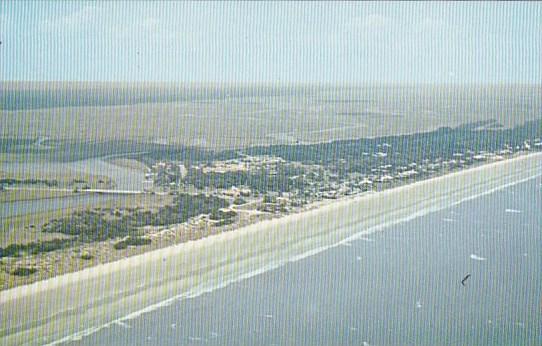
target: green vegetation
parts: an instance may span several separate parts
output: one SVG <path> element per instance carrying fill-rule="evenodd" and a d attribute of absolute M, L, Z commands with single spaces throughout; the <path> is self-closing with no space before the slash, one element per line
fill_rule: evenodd
<path fill-rule="evenodd" d="M 158 160 L 184 162 L 189 170 L 181 182 L 180 175 L 158 177 L 165 183 L 175 181 L 201 190 L 227 189 L 237 186 L 248 187 L 255 196 L 263 196 L 263 205 L 257 209 L 269 212 L 287 212 L 287 205 L 276 205 L 278 196 L 285 195 L 291 201 L 300 205 L 317 194 L 326 198 L 335 198 L 336 194 L 328 193 L 339 191 L 343 182 L 350 183 L 349 177 L 393 175 L 410 168 L 461 157 L 463 167 L 473 164 L 475 152 L 497 153 L 505 149 L 508 154 L 527 148 L 526 142 L 542 138 L 542 118 L 511 129 L 503 129 L 494 121 L 479 122 L 452 128 L 444 128 L 425 133 L 339 141 L 307 145 L 278 145 L 217 152 L 195 148 L 123 141 L 94 143 L 47 141 L 44 145 L 54 147 L 48 155 L 58 160 L 73 160 L 122 152 L 145 151 L 136 158 L 150 165 Z M 152 240 L 142 237 L 142 226 L 163 226 L 182 223 L 197 215 L 208 214 L 214 225 L 222 226 L 234 223 L 237 216 L 236 211 L 223 211 L 231 205 L 227 199 L 201 194 L 193 195 L 176 191 L 166 205 L 149 204 L 145 209 L 131 208 L 106 211 L 77 211 L 66 217 L 53 219 L 42 227 L 43 232 L 64 234 L 70 239 L 57 239 L 9 245 L 0 249 L 0 257 L 16 257 L 60 250 L 87 243 L 115 239 L 119 240 L 114 245 L 114 249 L 124 249 L 130 246 L 141 246 L 150 244 Z M 190 163 L 211 163 L 218 160 L 242 159 L 245 155 L 279 157 L 286 162 L 275 162 L 269 166 L 261 166 L 250 171 L 206 172 L 200 167 L 190 167 Z M 12 177 L 0 179 L 0 186 L 19 184 L 43 184 L 51 187 L 64 184 L 62 180 L 31 179 Z M 418 169 L 415 178 L 408 177 L 403 179 L 420 179 L 435 171 Z M 248 203 L 242 197 L 234 198 L 233 205 L 241 205 Z M 28 221 L 14 217 L 10 224 L 19 225 Z M 377 188 L 391 186 L 391 182 L 379 181 Z M 84 184 L 86 180 L 74 177 L 70 182 Z M 81 254 L 80 259 L 89 260 L 93 258 L 90 254 Z M 8 145 L 1 148 L 6 151 L 17 151 Z M 88 186 L 76 186 L 74 191 L 81 191 Z M 368 187 L 359 185 L 357 192 Z M 385 173 L 380 173 L 382 167 L 386 167 Z M 41 149 L 39 155 L 43 155 L 45 149 Z M 29 275 L 23 270 L 20 275 Z M 17 142 L 21 145 L 29 143 Z"/>
<path fill-rule="evenodd" d="M 430 132 L 396 136 L 391 136 L 345 140 L 309 145 L 281 145 L 249 148 L 244 153 L 251 155 L 268 155 L 280 157 L 287 161 L 295 161 L 308 164 L 333 165 L 341 165 L 344 170 L 351 172 L 367 172 L 376 165 L 389 164 L 399 165 L 422 161 L 426 159 L 433 160 L 437 158 L 448 159 L 452 158 L 454 153 L 464 153 L 469 150 L 476 152 L 482 151 L 493 152 L 503 149 L 507 146 L 514 148 L 523 145 L 524 141 L 542 137 L 542 119 L 531 121 L 511 129 L 499 129 L 495 121 L 489 121 L 477 122 L 453 128 L 446 127 Z M 373 157 L 374 153 L 384 153 L 385 157 Z M 481 127 L 492 127 L 492 129 L 477 130 Z"/>
<path fill-rule="evenodd" d="M 103 215 L 94 211 L 78 211 L 65 218 L 52 220 L 50 223 L 46 224 L 42 227 L 42 232 L 53 233 L 60 233 L 72 236 L 77 236 L 77 240 L 81 242 L 86 242 L 101 241 L 125 236 L 135 231 L 131 226 L 119 219 L 108 219 Z"/>
<path fill-rule="evenodd" d="M 2 178 L 4 179 L 0 179 L 0 185 L 6 185 L 6 186 L 18 184 L 44 185 L 50 187 L 57 187 L 58 185 L 58 181 L 56 180 L 31 179 L 22 179 L 6 178 Z"/>
<path fill-rule="evenodd" d="M 256 193 L 299 191 L 302 195 L 310 182 L 322 179 L 324 170 L 333 175 L 327 177 L 332 180 L 343 181 L 352 173 L 369 175 L 382 166 L 389 165 L 391 174 L 395 173 L 398 167 L 415 163 L 419 165 L 429 161 L 454 159 L 456 154 L 487 152 L 494 153 L 506 149 L 515 152 L 524 146 L 525 141 L 532 141 L 542 137 L 542 119 L 531 121 L 511 129 L 503 129 L 494 120 L 473 123 L 453 128 L 441 128 L 431 132 L 394 136 L 337 141 L 307 145 L 278 145 L 250 148 L 242 150 L 220 152 L 211 158 L 207 156 L 203 162 L 233 158 L 240 159 L 243 155 L 281 157 L 286 163 L 277 163 L 274 170 L 264 169 L 218 173 L 190 167 L 183 183 L 188 186 L 193 186 L 198 189 L 228 189 L 234 186 L 246 186 Z M 314 169 L 308 170 L 302 166 L 290 164 L 296 161 L 308 166 L 319 165 L 322 170 Z M 472 159 L 466 158 L 466 165 L 472 163 Z"/>
<path fill-rule="evenodd" d="M 58 239 L 22 244 L 11 244 L 4 248 L 0 248 L 0 257 L 16 257 L 54 251 L 72 247 L 79 244 L 128 237 L 124 240 L 115 244 L 115 249 L 124 248 L 131 245 L 136 246 L 147 245 L 151 243 L 150 239 L 140 237 L 140 227 L 150 225 L 159 226 L 185 222 L 191 217 L 203 214 L 210 214 L 217 215 L 218 219 L 227 219 L 235 216 L 236 212 L 221 212 L 219 209 L 229 206 L 229 202 L 221 198 L 211 196 L 182 194 L 174 197 L 172 204 L 161 207 L 156 212 L 139 210 L 134 208 L 127 209 L 125 213 L 121 213 L 117 210 L 112 210 L 108 213 L 91 210 L 73 212 L 70 216 L 52 220 L 42 226 L 41 230 L 46 233 L 60 233 L 71 237 L 67 239 Z M 83 254 L 82 259 L 92 259 L 92 256 Z"/>
<path fill-rule="evenodd" d="M 136 211 L 129 215 L 123 217 L 123 223 L 134 227 L 138 227 L 147 225 L 160 226 L 175 224 L 186 222 L 190 218 L 202 214 L 207 214 L 217 212 L 221 208 L 229 206 L 229 202 L 222 198 L 211 196 L 182 194 L 174 197 L 173 204 L 159 208 L 157 212 L 145 211 Z"/>
<path fill-rule="evenodd" d="M 266 194 L 267 195 L 264 195 L 263 199 L 263 203 L 276 203 L 276 197 Z"/>
<path fill-rule="evenodd" d="M 31 267 L 18 267 L 8 273 L 12 274 L 10 275 L 21 276 L 28 276 L 33 274 L 38 271 L 36 270 L 38 269 Z"/>
<path fill-rule="evenodd" d="M 161 226 L 185 222 L 191 217 L 203 214 L 209 214 L 217 215 L 218 219 L 227 219 L 235 216 L 236 212 L 222 212 L 218 210 L 229 205 L 227 200 L 212 196 L 183 194 L 175 197 L 172 205 L 163 206 L 156 211 L 129 209 L 126 214 L 120 213 L 117 209 L 108 214 L 91 210 L 74 212 L 71 216 L 60 219 L 55 219 L 43 226 L 41 231 L 49 233 L 59 233 L 72 236 L 72 242 L 85 243 L 120 238 L 128 236 L 128 238 L 115 244 L 116 249 L 125 248 L 130 245 L 138 246 L 150 244 L 150 239 L 140 237 L 139 227 L 150 225 Z M 13 247 L 10 252 L 23 245 L 9 245 Z M 62 245 L 69 246 L 68 242 Z"/>
<path fill-rule="evenodd" d="M 224 219 L 219 221 L 214 224 L 215 226 L 219 227 L 232 224 L 236 221 L 235 220 L 230 218 L 231 219 Z"/>
<path fill-rule="evenodd" d="M 138 246 L 147 245 L 151 244 L 151 240 L 147 238 L 139 237 L 129 237 L 125 239 L 114 244 L 114 248 L 118 250 L 127 248 L 129 246 Z"/>
<path fill-rule="evenodd" d="M 5 257 L 18 257 L 28 255 L 35 255 L 40 253 L 49 252 L 73 246 L 73 241 L 69 239 L 54 239 L 50 240 L 38 242 L 33 242 L 25 244 L 11 244 L 4 248 L 0 248 L 0 258 Z"/>
<path fill-rule="evenodd" d="M 252 155 L 268 155 L 280 157 L 288 161 L 294 161 L 326 165 L 335 164 L 341 161 L 346 161 L 348 167 L 355 171 L 370 168 L 373 163 L 385 161 L 390 163 L 401 164 L 421 161 L 425 159 L 433 160 L 439 157 L 445 159 L 453 157 L 453 153 L 463 153 L 469 150 L 474 151 L 496 151 L 503 148 L 507 145 L 511 147 L 521 146 L 527 140 L 542 137 L 542 120 L 538 120 L 510 129 L 477 130 L 478 127 L 491 125 L 494 121 L 473 123 L 455 128 L 442 128 L 431 132 L 397 136 L 388 136 L 376 138 L 368 138 L 352 140 L 344 140 L 311 145 L 284 145 L 249 148 L 245 153 Z M 384 158 L 370 156 L 375 153 L 382 153 L 389 154 Z"/>
<path fill-rule="evenodd" d="M 85 252 L 81 254 L 80 258 L 84 260 L 90 260 L 94 258 L 95 257 L 90 254 L 90 253 Z"/>
<path fill-rule="evenodd" d="M 435 131 L 415 134 L 346 140 L 307 145 L 286 145 L 256 146 L 241 150 L 230 150 L 216 151 L 177 144 L 166 144 L 148 143 L 130 140 L 112 140 L 100 142 L 91 141 L 45 140 L 41 144 L 50 149 L 36 148 L 31 145 L 36 139 L 0 139 L 0 152 L 22 154 L 53 161 L 72 161 L 125 153 L 139 153 L 131 157 L 149 166 L 159 161 L 172 161 L 183 162 L 188 166 L 192 163 L 198 163 L 240 158 L 240 154 L 257 155 L 269 155 L 281 157 L 286 160 L 326 165 L 336 163 L 340 160 L 346 160 L 350 169 L 361 171 L 360 160 L 363 152 L 372 153 L 381 151 L 380 144 L 387 143 L 402 155 L 394 155 L 385 159 L 400 164 L 403 160 L 412 162 L 437 157 L 447 158 L 454 152 L 463 152 L 467 150 L 478 150 L 493 151 L 507 144 L 513 147 L 522 144 L 525 139 L 539 138 L 542 134 L 542 120 L 538 119 L 510 129 L 502 129 L 495 120 L 481 121 L 453 128 L 446 127 Z M 371 162 L 366 160 L 362 163 Z"/>
<path fill-rule="evenodd" d="M 210 215 L 209 217 L 212 221 L 213 220 L 231 219 L 237 216 L 237 213 L 233 211 L 227 211 L 217 210 L 213 210 Z"/>
<path fill-rule="evenodd" d="M 216 189 L 228 189 L 234 186 L 245 186 L 256 192 L 263 193 L 270 191 L 279 191 L 286 192 L 298 189 L 303 189 L 304 185 L 302 178 L 296 179 L 291 179 L 292 176 L 301 176 L 304 171 L 302 168 L 292 167 L 285 165 L 279 165 L 276 172 L 270 173 L 269 171 L 262 169 L 252 172 L 241 171 L 235 172 L 218 173 L 212 172 L 208 173 L 204 173 L 200 170 L 190 168 L 185 178 L 184 183 L 194 186 L 199 189 L 211 188 Z"/>
<path fill-rule="evenodd" d="M 234 205 L 242 205 L 247 203 L 248 202 L 244 199 L 240 197 L 236 198 L 235 198 L 233 202 Z"/>

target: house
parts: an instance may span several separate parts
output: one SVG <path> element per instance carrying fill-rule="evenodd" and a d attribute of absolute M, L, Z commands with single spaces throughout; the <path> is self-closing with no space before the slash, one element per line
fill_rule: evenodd
<path fill-rule="evenodd" d="M 251 190 L 248 188 L 243 188 L 239 190 L 239 192 L 242 197 L 249 197 L 251 194 Z"/>
<path fill-rule="evenodd" d="M 419 174 L 418 173 L 416 170 L 409 170 L 400 173 L 397 175 L 401 178 L 408 178 Z"/>

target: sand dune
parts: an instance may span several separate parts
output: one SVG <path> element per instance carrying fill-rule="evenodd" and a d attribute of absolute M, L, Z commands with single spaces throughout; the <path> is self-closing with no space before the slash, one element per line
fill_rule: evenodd
<path fill-rule="evenodd" d="M 490 164 L 385 191 L 340 201 L 309 211 L 251 225 L 236 231 L 174 246 L 21 287 L 0 292 L 0 343 L 9 345 L 44 344 L 73 339 L 112 323 L 117 323 L 182 298 L 200 294 L 316 253 L 337 245 L 382 229 L 391 224 L 402 222 L 523 181 L 542 175 L 542 154 L 538 153 Z"/>

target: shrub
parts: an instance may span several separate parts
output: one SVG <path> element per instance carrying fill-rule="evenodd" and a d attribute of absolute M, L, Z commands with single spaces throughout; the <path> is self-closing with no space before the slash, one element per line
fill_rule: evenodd
<path fill-rule="evenodd" d="M 128 246 L 126 242 L 124 241 L 120 241 L 118 242 L 113 245 L 114 249 L 118 250 L 122 249 L 126 249 Z"/>
<path fill-rule="evenodd" d="M 236 198 L 233 202 L 233 204 L 238 205 L 242 205 L 247 203 L 247 201 L 242 198 Z"/>
<path fill-rule="evenodd" d="M 213 220 L 230 219 L 235 217 L 238 214 L 234 211 L 227 211 L 217 210 L 213 210 L 210 215 L 209 217 L 212 221 Z"/>
<path fill-rule="evenodd" d="M 127 235 L 134 230 L 132 227 L 122 220 L 108 220 L 103 216 L 93 211 L 86 211 L 82 212 L 77 212 L 68 217 L 61 219 L 53 220 L 46 226 L 42 227 L 42 232 L 52 232 L 78 236 L 78 240 L 85 242 L 100 241 L 108 239 L 112 239 Z"/>
<path fill-rule="evenodd" d="M 138 246 L 147 245 L 151 244 L 152 240 L 148 238 L 138 237 L 129 237 L 124 241 L 130 246 Z"/>
<path fill-rule="evenodd" d="M 22 276 L 28 276 L 35 273 L 37 270 L 36 268 L 28 267 L 20 267 L 16 268 L 10 272 L 11 275 Z"/>
<path fill-rule="evenodd" d="M 268 195 L 265 195 L 263 199 L 263 203 L 276 203 L 276 197 Z"/>
<path fill-rule="evenodd" d="M 18 257 L 24 254 L 34 255 L 45 252 L 49 252 L 65 248 L 71 245 L 72 241 L 68 239 L 53 239 L 49 240 L 40 242 L 33 242 L 26 244 L 11 244 L 4 248 L 0 248 L 0 257 Z"/>
<path fill-rule="evenodd" d="M 115 243 L 113 247 L 118 250 L 122 249 L 126 249 L 129 246 L 138 246 L 147 245 L 151 244 L 152 241 L 150 239 L 141 237 L 129 237 L 126 239 Z"/>
<path fill-rule="evenodd" d="M 89 260 L 93 259 L 93 256 L 89 253 L 85 252 L 81 254 L 80 258 L 84 260 Z"/>
<path fill-rule="evenodd" d="M 232 219 L 225 219 L 221 220 L 219 222 L 215 223 L 215 226 L 219 226 L 218 227 L 232 224 L 233 222 L 234 224 L 234 220 Z"/>

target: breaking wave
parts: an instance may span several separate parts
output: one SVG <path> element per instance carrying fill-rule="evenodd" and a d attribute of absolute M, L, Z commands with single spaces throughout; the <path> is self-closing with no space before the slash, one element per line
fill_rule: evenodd
<path fill-rule="evenodd" d="M 385 191 L 338 202 L 321 208 L 248 226 L 239 230 L 163 249 L 37 283 L 29 286 L 0 293 L 0 307 L 8 313 L 7 320 L 21 323 L 8 330 L 0 330 L 0 335 L 10 343 L 27 344 L 36 342 L 53 345 L 80 339 L 114 323 L 120 325 L 124 322 L 182 299 L 195 297 L 277 268 L 289 262 L 296 261 L 357 239 L 366 239 L 367 235 L 397 224 L 470 200 L 542 175 L 538 161 L 531 159 L 504 161 L 494 165 L 502 168 L 480 167 Z M 19 316 L 29 312 L 15 307 L 18 303 L 29 307 L 42 306 L 41 319 L 29 321 Z M 75 314 L 83 323 L 69 324 Z M 479 260 L 483 258 L 471 254 L 471 258 Z M 42 340 L 36 340 L 35 336 L 42 336 Z M 89 327 L 81 331 L 81 325 Z"/>
<path fill-rule="evenodd" d="M 471 254 L 470 257 L 471 259 L 479 261 L 485 261 L 488 259 L 483 257 L 478 256 L 475 254 Z"/>

